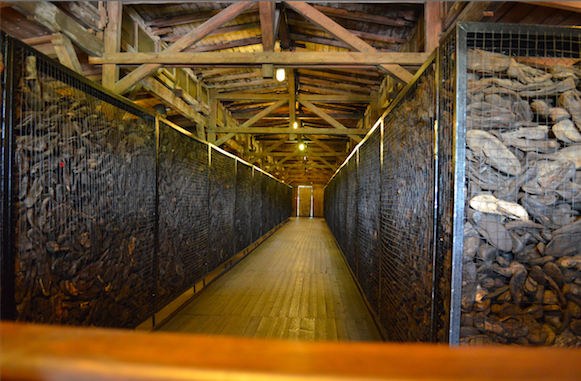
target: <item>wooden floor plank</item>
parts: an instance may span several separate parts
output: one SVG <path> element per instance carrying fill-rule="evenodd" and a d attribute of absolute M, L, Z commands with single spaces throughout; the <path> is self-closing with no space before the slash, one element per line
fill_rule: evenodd
<path fill-rule="evenodd" d="M 265 241 L 248 256 L 227 273 L 209 285 L 187 306 L 166 323 L 160 330 L 206 334 L 217 334 L 290 339 L 311 341 L 316 340 L 381 340 L 375 324 L 326 224 L 322 219 L 301 218 L 292 220 Z"/>

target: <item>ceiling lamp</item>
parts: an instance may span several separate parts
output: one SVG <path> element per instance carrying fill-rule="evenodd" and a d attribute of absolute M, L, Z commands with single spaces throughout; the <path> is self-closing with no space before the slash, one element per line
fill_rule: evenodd
<path fill-rule="evenodd" d="M 306 146 L 305 143 L 301 142 L 298 147 L 300 148 L 298 149 L 302 151 L 305 150 Z"/>
<path fill-rule="evenodd" d="M 283 82 L 285 79 L 285 69 L 281 68 L 278 68 L 276 71 L 276 80 L 279 82 Z"/>
<path fill-rule="evenodd" d="M 293 124 L 293 128 L 296 129 L 298 129 L 298 123 L 296 120 Z"/>

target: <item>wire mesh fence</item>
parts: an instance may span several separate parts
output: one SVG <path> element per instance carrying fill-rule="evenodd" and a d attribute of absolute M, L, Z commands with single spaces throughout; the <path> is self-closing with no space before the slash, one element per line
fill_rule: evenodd
<path fill-rule="evenodd" d="M 491 28 L 481 24 L 459 26 L 456 36 L 457 56 L 456 110 L 464 110 L 456 124 L 465 127 L 465 136 L 457 135 L 458 144 L 464 145 L 465 189 L 464 213 L 458 214 L 455 222 L 464 230 L 454 237 L 464 245 L 453 254 L 462 260 L 462 290 L 460 304 L 460 342 L 468 344 L 497 343 L 506 344 L 571 346 L 581 344 L 581 256 L 581 197 L 581 100 L 577 86 L 581 78 L 581 33 L 578 29 L 505 26 Z"/>
<path fill-rule="evenodd" d="M 251 185 L 258 176 L 280 186 L 288 187 L 234 158 L 176 129 L 126 100 L 105 90 L 18 41 L 5 37 L 1 41 L 6 65 L 2 78 L 2 318 L 36 322 L 117 327 L 134 327 L 262 235 L 250 237 L 251 198 L 269 197 L 289 204 L 285 208 L 268 201 L 259 218 L 273 214 L 262 227 L 266 233 L 289 216 L 290 198 L 269 196 L 278 188 L 272 186 L 264 193 L 253 193 Z M 237 188 L 242 196 L 235 214 Z M 245 225 L 235 224 L 238 215 Z"/>
<path fill-rule="evenodd" d="M 158 288 L 156 294 L 159 300 L 159 307 L 168 303 L 205 275 L 207 271 L 208 231 L 208 146 L 177 131 L 167 124 L 160 122 L 159 166 L 159 243 Z"/>
<path fill-rule="evenodd" d="M 389 340 L 448 342 L 452 344 L 499 344 L 577 346 L 581 343 L 581 206 L 581 100 L 579 86 L 581 79 L 581 32 L 576 28 L 540 28 L 529 25 L 461 24 L 441 41 L 438 55 L 425 65 L 389 108 L 384 120 L 381 166 L 376 165 L 376 155 L 367 152 L 379 130 L 373 132 L 333 177 L 325 189 L 326 217 L 367 299 Z M 374 274 L 371 265 L 376 252 L 369 235 L 375 225 L 373 209 L 380 210 L 381 263 L 379 300 L 375 303 Z M 357 256 L 338 234 L 350 237 L 351 230 L 357 234 Z M 348 211 L 342 217 L 336 202 L 345 202 L 346 211 L 352 202 L 357 203 L 358 216 Z M 345 177 L 351 179 L 356 168 L 357 187 L 347 182 L 346 202 L 341 193 Z M 370 183 L 370 173 L 381 180 L 380 184 Z M 340 231 L 340 218 L 345 218 L 345 232 Z"/>

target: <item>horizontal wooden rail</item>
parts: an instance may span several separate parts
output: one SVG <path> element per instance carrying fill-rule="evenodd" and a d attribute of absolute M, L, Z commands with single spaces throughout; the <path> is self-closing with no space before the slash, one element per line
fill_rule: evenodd
<path fill-rule="evenodd" d="M 143 64 L 180 65 L 188 66 L 193 64 L 216 65 L 232 64 L 243 65 L 261 64 L 290 65 L 366 65 L 385 64 L 422 65 L 431 54 L 425 53 L 373 53 L 335 52 L 326 52 L 322 54 L 318 52 L 259 52 L 251 53 L 229 52 L 208 52 L 206 53 L 113 53 L 105 54 L 101 57 L 89 57 L 89 63 L 94 64 L 106 64 L 139 65 Z"/>
<path fill-rule="evenodd" d="M 493 347 L 482 348 L 450 348 L 446 346 L 411 344 L 303 342 L 258 340 L 220 336 L 206 336 L 160 333 L 137 333 L 133 331 L 92 328 L 80 328 L 1 322 L 0 327 L 1 346 L 0 353 L 0 372 L 3 380 L 240 380 L 422 380 L 527 380 L 581 380 L 581 349 Z"/>

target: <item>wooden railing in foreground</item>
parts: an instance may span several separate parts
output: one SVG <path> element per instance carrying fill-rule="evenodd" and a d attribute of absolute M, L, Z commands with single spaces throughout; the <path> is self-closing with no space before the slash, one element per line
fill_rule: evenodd
<path fill-rule="evenodd" d="M 463 348 L 417 344 L 353 343 L 309 343 L 305 342 L 256 340 L 221 336 L 202 336 L 160 333 L 139 333 L 130 331 L 90 328 L 77 328 L 2 322 L 0 326 L 0 375 L 2 380 L 243 380 L 380 380 L 541 380 L 581 380 L 581 349 L 516 348 L 512 347 Z"/>

